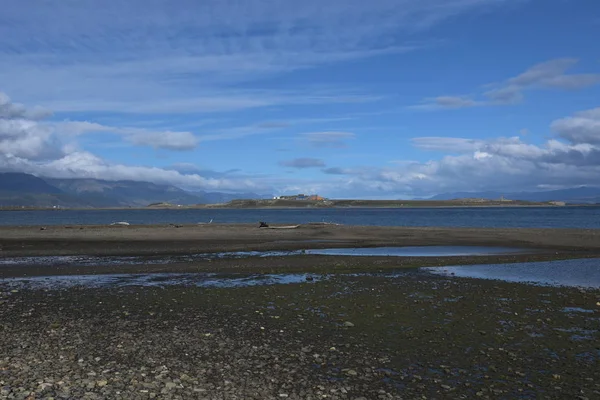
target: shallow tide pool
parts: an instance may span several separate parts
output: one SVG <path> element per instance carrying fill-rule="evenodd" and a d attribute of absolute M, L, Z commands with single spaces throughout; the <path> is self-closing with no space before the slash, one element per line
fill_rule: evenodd
<path fill-rule="evenodd" d="M 444 256 L 470 256 L 516 254 L 535 251 L 516 248 L 469 246 L 408 246 L 404 247 L 341 248 L 313 249 L 286 251 L 253 251 L 205 253 L 185 255 L 141 257 L 137 256 L 49 256 L 27 257 L 14 257 L 0 259 L 0 266 L 60 266 L 75 265 L 79 266 L 104 265 L 132 265 L 181 263 L 208 260 L 256 257 L 274 257 L 308 255 L 357 256 L 439 257 Z"/>
<path fill-rule="evenodd" d="M 114 274 L 92 275 L 70 275 L 9 278 L 0 279 L 0 289 L 16 290 L 23 289 L 45 290 L 66 289 L 81 286 L 91 288 L 142 286 L 146 287 L 185 286 L 191 286 L 209 288 L 222 288 L 241 287 L 261 285 L 287 284 L 311 282 L 317 282 L 322 277 L 303 274 L 253 274 L 249 275 L 233 274 L 198 273 L 157 273 L 155 274 Z"/>
<path fill-rule="evenodd" d="M 506 281 L 556 286 L 572 286 L 588 288 L 600 288 L 600 259 L 578 259 L 574 260 L 565 260 L 541 262 L 506 264 L 475 265 L 467 266 L 424 267 L 419 270 L 439 275 L 461 277 L 485 279 L 493 279 Z"/>

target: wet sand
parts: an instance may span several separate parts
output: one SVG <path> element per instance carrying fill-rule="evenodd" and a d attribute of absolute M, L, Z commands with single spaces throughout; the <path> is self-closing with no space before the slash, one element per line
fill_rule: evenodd
<path fill-rule="evenodd" d="M 200 225 L 166 226 L 53 226 L 45 228 L 35 227 L 0 227 L 0 257 L 47 255 L 147 255 L 259 250 L 287 250 L 308 248 L 346 247 L 454 245 L 520 247 L 526 249 L 539 249 L 545 252 L 568 251 L 600 251 L 600 230 L 568 229 L 520 229 L 397 227 L 343 226 L 316 224 L 301 225 L 296 229 L 262 229 L 254 225 L 241 224 L 219 225 Z"/>
<path fill-rule="evenodd" d="M 265 229 L 252 225 L 123 226 L 57 226 L 44 229 L 33 227 L 0 227 L 0 258 L 15 257 L 82 255 L 95 256 L 142 256 L 149 260 L 172 255 L 244 251 L 295 250 L 311 248 L 397 246 L 425 246 L 440 245 L 510 247 L 523 249 L 521 254 L 477 256 L 431 257 L 359 257 L 314 255 L 208 260 L 196 260 L 192 262 L 156 262 L 139 265 L 117 264 L 109 262 L 83 266 L 72 265 L 40 266 L 33 261 L 28 267 L 4 265 L 0 270 L 0 277 L 67 274 L 100 273 L 202 272 L 248 272 L 257 273 L 314 272 L 318 273 L 364 271 L 381 271 L 386 269 L 430 266 L 525 262 L 578 258 L 600 257 L 600 230 L 545 229 L 410 228 L 390 227 L 342 226 L 316 224 L 308 224 L 295 229 Z"/>

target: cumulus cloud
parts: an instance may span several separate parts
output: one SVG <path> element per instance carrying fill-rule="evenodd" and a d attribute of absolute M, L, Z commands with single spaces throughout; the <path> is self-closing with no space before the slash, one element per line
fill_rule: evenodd
<path fill-rule="evenodd" d="M 110 163 L 89 152 L 80 150 L 74 141 L 77 137 L 93 132 L 110 132 L 122 135 L 124 139 L 135 144 L 177 150 L 183 150 L 195 147 L 198 140 L 189 132 L 157 132 L 134 128 L 112 127 L 85 121 L 70 121 L 56 122 L 40 120 L 41 116 L 35 108 L 31 110 L 22 105 L 12 103 L 8 96 L 0 93 L 2 101 L 2 110 L 0 116 L 0 170 L 24 172 L 46 177 L 61 178 L 92 178 L 110 180 L 124 180 L 147 181 L 203 189 L 244 190 L 269 190 L 267 184 L 248 177 L 224 174 L 205 174 L 201 171 L 180 170 Z"/>
<path fill-rule="evenodd" d="M 519 75 L 509 78 L 503 82 L 485 86 L 493 87 L 473 97 L 457 96 L 442 96 L 426 99 L 420 104 L 409 107 L 418 110 L 458 109 L 478 106 L 507 105 L 518 103 L 524 99 L 524 92 L 530 90 L 549 89 L 576 90 L 595 85 L 600 83 L 600 73 L 568 74 L 567 71 L 578 63 L 577 59 L 563 58 L 548 61 L 534 65 Z"/>
<path fill-rule="evenodd" d="M 347 146 L 347 140 L 353 139 L 357 136 L 354 134 L 349 132 L 333 131 L 327 131 L 325 132 L 320 132 L 306 133 L 301 135 L 301 138 L 306 141 L 310 145 L 314 147 L 321 148 L 341 148 Z"/>
<path fill-rule="evenodd" d="M 326 164 L 323 160 L 315 158 L 295 158 L 297 159 L 288 160 L 279 162 L 280 167 L 281 166 L 299 169 L 314 168 L 325 167 Z"/>
<path fill-rule="evenodd" d="M 52 129 L 40 123 L 36 120 L 43 117 L 47 113 L 40 113 L 35 109 L 31 110 L 20 104 L 14 104 L 8 96 L 0 92 L 0 153 L 11 157 L 15 157 L 33 160 L 43 160 L 59 156 L 63 154 L 63 150 L 58 139 Z"/>
<path fill-rule="evenodd" d="M 552 125 L 552 129 L 557 132 L 558 132 L 559 136 L 573 143 L 581 143 L 600 144 L 600 107 L 597 108 L 577 113 L 573 116 L 565 118 L 555 121 Z"/>
<path fill-rule="evenodd" d="M 336 178 L 318 183 L 310 182 L 309 186 L 330 196 L 350 197 L 359 192 L 363 197 L 394 198 L 432 195 L 443 192 L 466 191 L 485 191 L 489 190 L 510 191 L 573 187 L 581 185 L 598 186 L 600 175 L 600 129 L 597 123 L 600 118 L 600 108 L 577 112 L 574 116 L 554 121 L 550 127 L 558 133 L 558 138 L 552 138 L 539 145 L 529 143 L 517 136 L 475 140 L 463 138 L 425 137 L 412 139 L 412 144 L 423 150 L 444 152 L 445 156 L 425 162 L 407 162 L 388 167 L 325 168 L 322 172 Z"/>

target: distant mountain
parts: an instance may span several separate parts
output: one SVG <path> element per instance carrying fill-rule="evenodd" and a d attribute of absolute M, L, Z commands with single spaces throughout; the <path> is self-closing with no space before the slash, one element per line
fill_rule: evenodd
<path fill-rule="evenodd" d="M 463 198 L 481 198 L 495 200 L 504 197 L 505 199 L 531 201 L 537 202 L 552 201 L 562 201 L 572 204 L 589 204 L 600 203 L 600 188 L 583 186 L 575 188 L 535 192 L 494 192 L 490 191 L 482 192 L 457 192 L 440 194 L 432 197 L 431 200 L 449 200 Z"/>
<path fill-rule="evenodd" d="M 63 193 L 60 189 L 47 183 L 45 180 L 29 174 L 8 172 L 6 173 L 0 173 L 0 192 L 7 192 L 24 193 L 38 194 L 42 193 L 47 194 L 54 194 Z"/>
<path fill-rule="evenodd" d="M 208 192 L 200 191 L 198 192 L 189 192 L 199 196 L 203 199 L 203 204 L 210 204 L 225 203 L 229 202 L 233 200 L 246 199 L 270 199 L 274 196 L 270 195 L 251 193 L 232 193 L 212 192 Z"/>
<path fill-rule="evenodd" d="M 164 203 L 188 205 L 227 202 L 234 199 L 247 198 L 264 198 L 265 196 L 249 193 L 190 192 L 171 185 L 160 185 L 149 182 L 129 181 L 110 181 L 95 179 L 64 179 L 42 178 L 23 173 L 0 173 L 0 206 L 55 207 L 143 207 L 153 203 Z"/>
<path fill-rule="evenodd" d="M 46 181 L 66 193 L 79 197 L 99 206 L 145 206 L 152 203 L 158 203 L 162 202 L 183 205 L 198 204 L 202 203 L 202 198 L 170 185 L 160 185 L 148 182 L 130 181 L 109 181 L 93 179 L 46 179 Z"/>

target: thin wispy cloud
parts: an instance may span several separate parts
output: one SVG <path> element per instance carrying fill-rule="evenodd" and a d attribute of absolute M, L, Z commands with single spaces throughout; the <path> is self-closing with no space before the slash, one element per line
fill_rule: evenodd
<path fill-rule="evenodd" d="M 317 148 L 342 148 L 347 146 L 347 142 L 355 138 L 356 136 L 355 134 L 350 132 L 336 131 L 327 131 L 323 132 L 314 132 L 302 134 L 300 136 L 301 140 L 305 141 L 311 146 Z"/>
<path fill-rule="evenodd" d="M 413 44 L 414 32 L 468 11 L 512 1 L 508 0 L 382 0 L 372 3 L 355 0 L 305 1 L 301 5 L 291 0 L 250 0 L 242 3 L 229 0 L 194 1 L 138 0 L 123 2 L 99 2 L 94 0 L 64 1 L 60 5 L 32 0 L 6 0 L 3 5 L 0 39 L 0 82 L 7 84 L 3 89 L 24 99 L 48 106 L 57 112 L 78 111 L 155 112 L 214 112 L 304 102 L 352 101 L 352 98 L 338 95 L 311 97 L 301 93 L 285 96 L 262 92 L 247 93 L 222 89 L 232 84 L 326 64 L 412 51 L 420 46 Z"/>
<path fill-rule="evenodd" d="M 324 160 L 315 158 L 296 158 L 296 159 L 281 161 L 279 163 L 280 166 L 298 169 L 317 168 L 326 167 Z"/>
<path fill-rule="evenodd" d="M 597 182 L 600 172 L 598 97 L 600 69 L 594 58 L 594 26 L 574 27 L 567 36 L 552 30 L 550 21 L 561 17 L 559 9 L 583 12 L 585 5 L 575 7 L 558 0 L 537 20 L 527 24 L 514 16 L 537 12 L 535 2 L 519 0 L 339 0 L 247 0 L 131 0 L 127 1 L 69 0 L 54 2 L 31 0 L 3 0 L 0 15 L 0 90 L 12 96 L 0 95 L 0 169 L 57 177 L 145 180 L 201 190 L 322 193 L 331 196 L 390 197 L 400 193 L 423 196 L 449 190 L 554 187 Z M 530 33 L 528 40 L 492 47 L 484 38 L 505 36 L 510 28 L 513 35 Z M 407 101 L 414 110 L 461 110 L 455 113 L 406 113 Z M 489 65 L 478 61 L 493 53 L 493 68 L 474 67 Z M 528 101 L 533 93 L 544 95 L 544 105 Z M 548 130 L 544 131 L 539 118 L 547 118 Z M 548 54 L 566 57 L 547 60 Z M 244 158 L 242 154 L 267 155 Z"/>
<path fill-rule="evenodd" d="M 57 135 L 68 136 L 77 136 L 89 133 L 111 133 L 120 135 L 127 141 L 133 144 L 152 147 L 157 149 L 178 150 L 193 150 L 198 144 L 200 139 L 192 133 L 185 131 L 161 131 L 132 127 L 116 127 L 103 125 L 86 121 L 63 121 L 65 122 L 51 123 L 44 124 L 49 128 Z"/>
<path fill-rule="evenodd" d="M 356 172 L 355 171 L 351 169 L 336 167 L 329 167 L 331 168 L 326 168 L 321 171 L 325 174 L 332 175 L 351 175 Z"/>
<path fill-rule="evenodd" d="M 416 105 L 408 107 L 411 109 L 418 110 L 427 110 L 450 109 L 454 109 L 467 108 L 474 107 L 480 105 L 485 105 L 485 103 L 478 101 L 476 101 L 468 97 L 462 96 L 440 96 L 438 97 L 425 99 L 421 104 Z"/>
<path fill-rule="evenodd" d="M 478 140 L 461 138 L 445 137 L 419 137 L 411 139 L 411 141 L 414 146 L 421 149 L 429 151 L 437 151 L 455 153 L 474 152 L 485 144 L 482 140 Z"/>
<path fill-rule="evenodd" d="M 474 96 L 442 96 L 426 99 L 421 103 L 408 108 L 418 110 L 436 110 L 469 108 L 479 106 L 491 106 L 516 104 L 523 100 L 527 91 L 544 89 L 577 90 L 600 84 L 600 73 L 593 73 L 571 74 L 567 72 L 578 63 L 578 59 L 562 58 L 540 63 L 529 68 L 522 73 L 503 82 L 485 85 L 488 89 Z"/>

